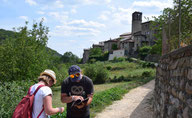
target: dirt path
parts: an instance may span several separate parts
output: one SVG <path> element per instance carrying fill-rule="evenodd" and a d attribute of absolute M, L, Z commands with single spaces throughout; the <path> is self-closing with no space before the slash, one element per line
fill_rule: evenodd
<path fill-rule="evenodd" d="M 136 88 L 130 91 L 126 94 L 125 95 L 122 100 L 116 101 L 111 105 L 105 108 L 102 112 L 97 114 L 96 118 L 152 118 L 152 113 L 147 107 L 147 103 L 146 105 L 147 99 L 149 99 L 150 98 L 152 94 L 152 90 L 154 89 L 154 80 L 153 80 L 148 83 L 142 86 Z"/>

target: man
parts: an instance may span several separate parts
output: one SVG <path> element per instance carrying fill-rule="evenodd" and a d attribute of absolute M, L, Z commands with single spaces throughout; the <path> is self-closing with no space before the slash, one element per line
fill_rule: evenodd
<path fill-rule="evenodd" d="M 63 103 L 67 103 L 67 118 L 89 118 L 90 116 L 89 108 L 92 101 L 94 89 L 93 88 L 93 83 L 91 79 L 86 76 L 82 74 L 80 67 L 76 65 L 72 65 L 69 69 L 68 71 L 69 77 L 64 80 L 61 87 L 61 100 Z"/>

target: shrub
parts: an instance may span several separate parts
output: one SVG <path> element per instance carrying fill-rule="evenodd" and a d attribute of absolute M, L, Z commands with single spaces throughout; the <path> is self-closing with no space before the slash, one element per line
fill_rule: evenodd
<path fill-rule="evenodd" d="M 117 57 L 119 58 L 116 57 L 115 56 L 111 62 L 121 62 L 126 60 L 126 58 L 124 57 Z"/>
<path fill-rule="evenodd" d="M 33 82 L 29 81 L 21 81 L 19 82 L 13 81 L 11 82 L 0 82 L 0 96 L 1 94 L 0 99 L 1 108 L 0 111 L 0 118 L 11 118 L 12 116 L 12 114 L 16 106 L 20 101 L 23 97 L 24 96 L 26 95 L 28 90 L 31 85 L 33 85 Z"/>
<path fill-rule="evenodd" d="M 144 46 L 140 48 L 139 49 L 139 55 L 140 59 L 144 60 L 145 58 L 150 52 L 152 48 L 153 47 L 148 46 Z"/>
<path fill-rule="evenodd" d="M 94 84 L 98 84 L 105 83 L 109 77 L 109 75 L 107 69 L 105 68 L 104 67 L 102 64 L 98 63 L 94 64 L 90 64 L 89 66 L 85 67 L 84 72 L 84 74 L 92 79 Z"/>
<path fill-rule="evenodd" d="M 142 73 L 142 77 L 148 77 L 152 76 L 152 72 L 150 71 L 145 71 Z"/>
<path fill-rule="evenodd" d="M 111 66 L 107 66 L 106 68 L 107 70 L 111 70 L 112 67 Z"/>

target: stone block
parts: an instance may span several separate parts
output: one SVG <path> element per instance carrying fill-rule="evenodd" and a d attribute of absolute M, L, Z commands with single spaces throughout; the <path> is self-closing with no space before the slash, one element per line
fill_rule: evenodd
<path fill-rule="evenodd" d="M 182 118 L 182 115 L 181 114 L 177 114 L 177 118 Z"/>
<path fill-rule="evenodd" d="M 186 85 L 185 90 L 188 94 L 192 94 L 192 85 L 191 87 L 187 81 Z"/>
<path fill-rule="evenodd" d="M 168 64 L 170 65 L 169 68 L 171 70 L 176 69 L 179 62 L 177 59 L 176 61 L 172 61 Z"/>
<path fill-rule="evenodd" d="M 184 102 L 185 102 L 185 99 L 184 94 L 181 90 L 179 93 L 179 99 Z"/>
<path fill-rule="evenodd" d="M 175 88 L 172 88 L 172 95 L 175 97 L 177 97 L 177 92 Z"/>
<path fill-rule="evenodd" d="M 188 99 L 187 101 L 187 105 L 190 106 L 188 107 L 192 109 L 192 99 Z"/>
<path fill-rule="evenodd" d="M 179 85 L 181 90 L 184 90 L 185 88 L 185 83 L 184 79 L 181 79 L 180 81 L 180 85 Z"/>
<path fill-rule="evenodd" d="M 192 69 L 188 69 L 187 79 L 188 78 L 190 80 L 192 80 Z"/>
<path fill-rule="evenodd" d="M 183 115 L 182 113 L 183 118 L 189 118 L 188 113 L 189 108 L 187 107 L 186 106 L 184 110 L 183 111 Z"/>

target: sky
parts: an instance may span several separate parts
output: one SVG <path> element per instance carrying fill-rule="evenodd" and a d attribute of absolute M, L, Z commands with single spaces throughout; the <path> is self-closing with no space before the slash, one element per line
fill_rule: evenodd
<path fill-rule="evenodd" d="M 62 55 L 66 52 L 70 51 L 74 54 L 81 58 L 83 57 L 83 50 L 92 47 L 93 44 L 98 44 L 99 42 L 108 40 L 111 38 L 116 38 L 120 35 L 127 32 L 131 32 L 132 13 L 136 11 L 142 12 L 142 22 L 145 22 L 149 20 L 153 20 L 152 16 L 157 16 L 161 15 L 164 8 L 171 7 L 173 6 L 173 0 L 0 0 L 0 29 L 12 30 L 14 26 L 17 28 L 25 25 L 25 21 L 28 21 L 30 27 L 35 22 L 40 22 L 43 17 L 44 21 L 44 26 L 49 27 L 49 38 L 47 46 L 55 50 Z"/>

